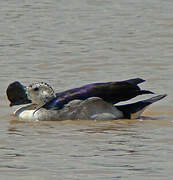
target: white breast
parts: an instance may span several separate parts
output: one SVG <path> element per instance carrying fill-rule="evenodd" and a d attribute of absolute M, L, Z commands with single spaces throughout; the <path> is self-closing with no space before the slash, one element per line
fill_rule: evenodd
<path fill-rule="evenodd" d="M 29 106 L 25 106 L 18 109 L 14 112 L 14 115 L 18 117 L 20 120 L 29 121 L 41 121 L 58 120 L 64 120 L 64 119 L 61 115 L 58 110 L 47 110 L 43 108 L 40 109 L 36 111 L 36 108 L 34 106 L 30 105 Z"/>
<path fill-rule="evenodd" d="M 34 111 L 36 110 L 28 109 L 28 106 L 26 106 L 21 108 L 20 108 L 15 111 L 14 114 L 16 117 L 17 115 L 19 119 L 24 120 L 31 121 L 35 120 L 34 115 Z"/>

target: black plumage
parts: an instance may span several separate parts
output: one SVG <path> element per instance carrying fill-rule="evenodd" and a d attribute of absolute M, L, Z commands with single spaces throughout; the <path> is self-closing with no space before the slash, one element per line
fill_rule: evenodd
<path fill-rule="evenodd" d="M 10 106 L 18 105 L 22 104 L 26 104 L 31 103 L 31 100 L 28 99 L 26 92 L 25 86 L 23 86 L 20 82 L 16 81 L 12 83 L 8 86 L 8 87 L 6 91 L 7 97 L 8 98 L 10 102 Z"/>
<path fill-rule="evenodd" d="M 103 99 L 105 101 L 110 103 L 115 104 L 121 101 L 125 101 L 133 98 L 139 95 L 146 94 L 153 94 L 153 92 L 146 90 L 141 90 L 139 86 L 137 85 L 139 84 L 145 81 L 145 80 L 138 78 L 134 78 L 136 79 L 132 79 L 123 81 L 116 82 L 96 83 L 90 84 L 77 88 L 72 89 L 58 93 L 56 94 L 56 98 L 45 104 L 43 107 L 47 109 L 60 109 L 64 107 L 64 105 L 71 101 L 76 99 L 83 100 L 84 100 L 90 97 L 99 97 Z"/>

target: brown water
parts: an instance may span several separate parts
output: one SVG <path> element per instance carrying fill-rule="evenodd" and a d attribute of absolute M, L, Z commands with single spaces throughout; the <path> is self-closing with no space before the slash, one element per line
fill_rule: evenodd
<path fill-rule="evenodd" d="M 0 78 L 1 82 L 0 91 L 0 119 L 1 123 L 0 130 L 0 179 L 27 180 L 67 179 L 71 180 L 130 179 L 172 179 L 173 173 L 173 140 L 172 136 L 173 130 L 173 97 L 172 93 L 173 67 L 173 0 L 115 0 L 74 0 L 70 1 L 60 0 L 33 0 L 27 1 L 7 0 L 0 0 Z M 158 94 L 167 93 L 168 97 L 152 106 L 145 112 L 143 120 L 95 121 L 97 122 L 85 121 L 43 122 L 33 123 L 19 122 L 10 115 L 14 109 L 8 107 L 8 103 L 5 94 L 5 90 L 9 83 L 16 80 L 26 84 L 36 81 L 44 81 L 49 83 L 59 91 L 93 82 L 98 82 L 129 79 L 128 78 L 140 77 L 148 80 L 141 87 L 154 91 Z M 144 96 L 135 99 L 141 99 L 146 97 Z"/>

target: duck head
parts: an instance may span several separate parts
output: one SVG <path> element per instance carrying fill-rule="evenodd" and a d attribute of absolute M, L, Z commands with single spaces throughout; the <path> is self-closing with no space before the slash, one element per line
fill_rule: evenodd
<path fill-rule="evenodd" d="M 26 90 L 28 98 L 32 101 L 32 103 L 39 105 L 43 105 L 48 102 L 52 100 L 52 99 L 56 97 L 56 95 L 52 87 L 46 83 L 42 82 L 37 82 L 39 83 L 33 83 L 26 87 Z"/>

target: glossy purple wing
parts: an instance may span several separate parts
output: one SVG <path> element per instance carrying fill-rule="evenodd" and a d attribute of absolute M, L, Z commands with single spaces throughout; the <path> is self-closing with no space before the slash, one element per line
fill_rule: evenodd
<path fill-rule="evenodd" d="M 141 90 L 137 85 L 138 84 L 144 81 L 144 80 L 137 78 L 125 81 L 115 82 L 99 83 L 95 83 L 86 85 L 79 88 L 76 88 L 68 90 L 63 92 L 57 93 L 57 97 L 44 105 L 43 107 L 47 109 L 60 109 L 64 107 L 64 105 L 71 101 L 76 99 L 83 100 L 84 100 L 90 97 L 98 97 L 102 98 L 105 101 L 114 104 L 119 103 L 117 102 L 128 100 L 142 94 L 154 94 L 150 91 L 145 90 Z"/>

